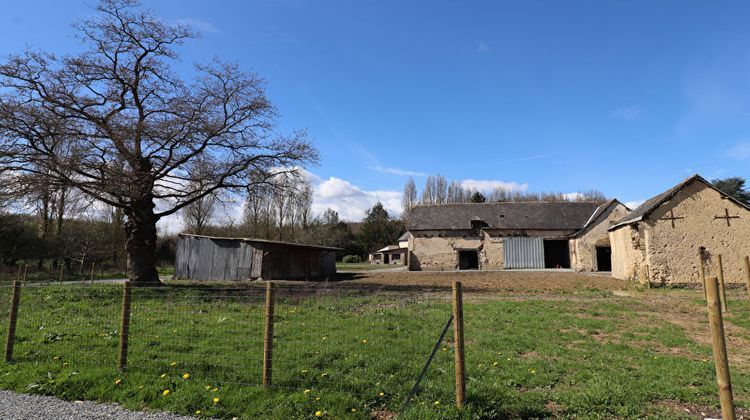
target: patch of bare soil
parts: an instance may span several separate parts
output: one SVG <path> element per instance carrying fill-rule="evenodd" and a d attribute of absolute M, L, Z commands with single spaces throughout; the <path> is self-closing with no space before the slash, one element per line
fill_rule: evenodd
<path fill-rule="evenodd" d="M 701 406 L 696 404 L 673 400 L 666 400 L 655 403 L 655 405 L 665 408 L 675 415 L 675 417 L 684 418 L 693 418 L 697 419 L 710 418 L 721 418 L 721 412 L 719 408 L 715 407 L 709 407 Z M 750 419 L 750 410 L 740 408 L 736 408 L 736 415 L 738 419 Z"/>

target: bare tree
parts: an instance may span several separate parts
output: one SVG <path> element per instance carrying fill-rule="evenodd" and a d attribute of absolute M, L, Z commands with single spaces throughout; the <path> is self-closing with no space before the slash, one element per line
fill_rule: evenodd
<path fill-rule="evenodd" d="M 413 179 L 414 178 L 410 178 L 405 185 L 402 197 L 402 205 L 403 209 L 402 218 L 406 221 L 408 221 L 411 210 L 417 203 L 417 192 L 415 183 Z"/>
<path fill-rule="evenodd" d="M 460 182 L 454 180 L 448 185 L 447 194 L 447 203 L 463 203 L 467 201 L 465 191 Z"/>
<path fill-rule="evenodd" d="M 262 80 L 235 65 L 215 61 L 197 65 L 193 80 L 183 80 L 170 68 L 177 55 L 176 48 L 195 36 L 187 26 L 171 26 L 149 12 L 137 10 L 135 0 L 102 0 L 97 7 L 98 16 L 75 25 L 86 50 L 78 55 L 59 57 L 51 53 L 28 51 L 11 57 L 0 66 L 0 173 L 33 173 L 44 177 L 51 185 L 65 185 L 75 188 L 100 201 L 122 209 L 126 217 L 128 266 L 130 279 L 136 284 L 159 284 L 156 268 L 156 223 L 162 217 L 176 213 L 189 204 L 222 190 L 240 191 L 257 187 L 248 176 L 251 172 L 283 174 L 275 168 L 294 168 L 317 160 L 317 152 L 301 132 L 283 138 L 273 134 L 276 111 L 266 97 Z M 207 169 L 195 177 L 189 169 L 196 160 L 206 161 Z"/>
<path fill-rule="evenodd" d="M 188 232 L 200 235 L 203 234 L 205 229 L 209 224 L 214 214 L 217 198 L 215 194 L 209 194 L 198 199 L 183 207 L 182 211 L 186 229 Z"/>
<path fill-rule="evenodd" d="M 446 179 L 441 175 L 437 175 L 435 178 L 435 204 L 445 204 L 447 201 L 447 187 L 448 185 Z"/>
<path fill-rule="evenodd" d="M 425 182 L 425 186 L 423 190 L 422 195 L 421 204 L 425 204 L 428 205 L 432 204 L 436 204 L 437 196 L 437 184 L 435 176 L 428 176 Z"/>

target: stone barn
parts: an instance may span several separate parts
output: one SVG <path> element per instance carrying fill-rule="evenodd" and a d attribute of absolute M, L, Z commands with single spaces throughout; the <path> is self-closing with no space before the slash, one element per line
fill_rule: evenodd
<path fill-rule="evenodd" d="M 668 284 L 699 282 L 699 254 L 703 261 L 706 275 L 717 275 L 716 254 L 722 254 L 725 282 L 740 282 L 743 278 L 743 258 L 750 253 L 750 208 L 720 191 L 699 175 L 694 175 L 668 190 L 648 200 L 609 229 L 613 260 L 612 276 L 619 278 Z"/>
<path fill-rule="evenodd" d="M 196 235 L 180 234 L 177 243 L 175 270 L 175 278 L 189 280 L 232 280 L 236 281 L 257 279 L 270 280 L 280 279 L 303 280 L 328 277 L 336 273 L 336 248 L 306 245 L 276 241 L 258 239 L 213 237 Z"/>
<path fill-rule="evenodd" d="M 618 220 L 627 209 L 618 202 L 611 201 L 602 205 L 590 202 L 516 202 L 425 205 L 416 206 L 411 210 L 408 224 L 409 240 L 408 266 L 410 270 L 517 269 L 565 268 L 596 270 L 596 243 L 613 221 Z M 585 232 L 578 237 L 573 236 L 585 228 Z M 581 249 L 574 254 L 570 253 L 572 249 Z"/>
<path fill-rule="evenodd" d="M 581 230 L 572 235 L 570 241 L 570 247 L 572 266 L 579 271 L 597 271 L 608 272 L 612 270 L 611 247 L 608 229 L 628 214 L 631 210 L 616 199 L 612 199 L 598 207 Z"/>

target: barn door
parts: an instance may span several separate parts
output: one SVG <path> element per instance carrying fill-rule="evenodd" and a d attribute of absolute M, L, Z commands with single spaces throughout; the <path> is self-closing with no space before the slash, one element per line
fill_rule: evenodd
<path fill-rule="evenodd" d="M 508 237 L 503 239 L 504 259 L 505 263 L 504 267 L 507 269 L 531 269 L 544 268 L 544 249 L 543 238 L 531 237 Z"/>

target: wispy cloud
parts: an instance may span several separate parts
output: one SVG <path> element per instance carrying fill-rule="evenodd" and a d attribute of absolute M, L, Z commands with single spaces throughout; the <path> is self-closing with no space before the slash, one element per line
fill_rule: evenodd
<path fill-rule="evenodd" d="M 731 148 L 726 152 L 726 156 L 736 160 L 746 160 L 750 159 L 750 141 L 741 141 Z"/>
<path fill-rule="evenodd" d="M 524 157 L 513 159 L 508 160 L 507 162 L 518 162 L 535 160 L 542 159 L 553 155 L 551 154 L 539 154 L 541 155 L 536 155 Z"/>
<path fill-rule="evenodd" d="M 212 33 L 220 33 L 221 31 L 215 26 L 211 23 L 197 18 L 190 17 L 186 17 L 175 20 L 177 24 L 182 25 L 189 26 L 201 32 Z"/>
<path fill-rule="evenodd" d="M 638 105 L 634 105 L 620 108 L 614 110 L 610 113 L 611 117 L 627 122 L 633 122 L 641 118 L 645 114 L 645 110 L 642 106 Z"/>
<path fill-rule="evenodd" d="M 368 166 L 367 168 L 378 172 L 402 176 L 426 177 L 428 174 L 421 172 L 408 170 L 404 170 L 399 168 L 394 168 L 379 166 Z"/>
<path fill-rule="evenodd" d="M 467 179 L 461 181 L 461 185 L 465 188 L 486 192 L 489 192 L 497 188 L 501 188 L 510 191 L 517 191 L 522 192 L 528 189 L 528 183 L 520 183 L 513 181 L 491 180 L 481 180 Z"/>
<path fill-rule="evenodd" d="M 476 51 L 479 53 L 488 53 L 493 51 L 493 48 L 488 44 L 482 41 L 478 41 L 476 45 Z"/>

